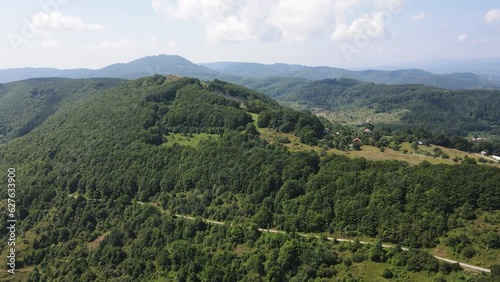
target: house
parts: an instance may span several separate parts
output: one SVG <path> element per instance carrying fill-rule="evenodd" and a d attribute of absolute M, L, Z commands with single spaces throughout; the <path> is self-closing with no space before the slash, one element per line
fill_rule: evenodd
<path fill-rule="evenodd" d="M 481 156 L 488 156 L 488 151 L 481 151 L 480 155 L 481 153 Z"/>
<path fill-rule="evenodd" d="M 423 142 L 422 141 L 418 141 L 417 144 L 419 145 L 423 145 Z"/>
<path fill-rule="evenodd" d="M 363 132 L 367 133 L 368 134 L 372 134 L 372 130 L 367 128 L 367 130 L 366 128 Z"/>
<path fill-rule="evenodd" d="M 500 157 L 495 155 L 493 155 L 492 158 L 498 161 L 500 161 Z"/>
<path fill-rule="evenodd" d="M 356 138 L 352 141 L 355 142 L 361 142 L 363 141 L 359 138 Z"/>

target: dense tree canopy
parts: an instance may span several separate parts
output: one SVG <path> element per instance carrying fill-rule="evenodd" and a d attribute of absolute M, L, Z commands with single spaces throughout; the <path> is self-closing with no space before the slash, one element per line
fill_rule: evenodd
<path fill-rule="evenodd" d="M 297 232 L 335 232 L 349 236 L 367 236 L 412 247 L 432 247 L 450 232 L 454 231 L 481 211 L 496 211 L 500 209 L 499 168 L 468 164 L 449 166 L 424 163 L 414 166 L 395 161 L 371 161 L 328 155 L 321 158 L 313 151 L 292 152 L 279 144 L 271 144 L 260 138 L 249 111 L 241 101 L 229 98 L 195 79 L 154 76 L 124 83 L 110 89 L 93 93 L 59 109 L 48 119 L 29 133 L 0 146 L 0 172 L 14 166 L 18 172 L 17 211 L 22 223 L 19 232 L 20 241 L 19 266 L 37 266 L 30 275 L 50 281 L 66 281 L 80 278 L 85 281 L 122 281 L 164 279 L 183 281 L 294 281 L 335 277 L 344 267 L 367 260 L 378 263 L 389 263 L 405 271 L 445 272 L 433 258 L 421 251 L 404 252 L 397 248 L 391 251 L 375 246 L 353 244 L 336 249 L 330 241 L 293 235 Z M 305 112 L 294 111 L 271 104 L 260 112 L 258 125 L 296 134 L 311 143 L 322 136 L 324 128 L 319 119 Z M 491 231 L 470 239 L 472 246 L 499 249 L 498 237 Z M 184 214 L 235 223 L 231 225 L 209 224 L 200 220 L 176 219 L 172 214 Z M 178 144 L 174 137 L 180 132 L 191 138 L 205 138 L 195 144 Z M 285 230 L 291 234 L 263 234 L 257 231 L 259 227 Z M 0 237 L 6 239 L 7 229 L 0 229 Z M 6 188 L 0 191 L 1 199 L 6 199 Z M 449 240 L 449 246 L 459 245 L 457 240 Z M 383 275 L 397 275 L 388 269 Z"/>

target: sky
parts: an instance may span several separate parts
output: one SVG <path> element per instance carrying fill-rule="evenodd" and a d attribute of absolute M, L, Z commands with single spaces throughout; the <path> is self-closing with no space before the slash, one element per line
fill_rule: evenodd
<path fill-rule="evenodd" d="M 127 62 L 146 56 L 162 54 L 179 55 L 195 63 L 226 61 L 299 64 L 313 66 L 325 66 L 349 68 L 363 68 L 439 59 L 500 58 L 500 0 L 439 0 L 193 0 L 24 0 L 20 1 L 3 1 L 0 13 L 0 69 L 26 67 L 85 68 L 97 69 L 117 62 Z"/>

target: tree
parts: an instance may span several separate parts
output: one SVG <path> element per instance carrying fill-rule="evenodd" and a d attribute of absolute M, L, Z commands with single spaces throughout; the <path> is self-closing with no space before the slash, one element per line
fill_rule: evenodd
<path fill-rule="evenodd" d="M 245 131 L 248 134 L 252 135 L 256 135 L 257 136 L 261 134 L 257 131 L 257 130 L 256 126 L 252 123 L 248 123 L 246 126 Z"/>
<path fill-rule="evenodd" d="M 258 226 L 262 228 L 269 228 L 269 227 L 272 222 L 273 215 L 271 211 L 266 207 L 265 206 L 261 206 L 258 212 L 254 215 L 253 220 L 254 223 Z"/>
<path fill-rule="evenodd" d="M 383 250 L 381 241 L 379 239 L 372 247 L 370 251 L 370 260 L 374 261 L 375 262 L 383 262 L 386 260 L 385 255 L 386 252 Z"/>

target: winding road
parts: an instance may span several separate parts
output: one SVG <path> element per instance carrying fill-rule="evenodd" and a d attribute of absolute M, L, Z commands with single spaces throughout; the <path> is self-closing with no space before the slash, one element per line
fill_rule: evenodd
<path fill-rule="evenodd" d="M 433 255 L 436 259 L 450 263 L 458 263 L 461 268 L 468 269 L 482 272 L 491 273 L 491 270 L 486 268 L 481 267 L 453 260 Z M 270 229 L 258 228 L 258 231 L 262 232 L 287 234 L 287 232 L 274 229 Z M 351 239 L 341 238 L 326 237 L 327 240 L 341 242 L 355 242 Z M 212 224 L 221 225 L 226 225 L 226 223 L 224 222 L 201 218 L 204 222 Z M 196 217 L 178 214 L 174 214 L 175 217 L 181 218 L 189 220 L 195 220 Z M 320 238 L 320 236 L 304 233 L 297 233 L 299 236 Z M 150 203 L 146 203 L 138 201 L 134 202 L 141 205 L 148 204 L 158 209 L 158 207 Z M 395 247 L 394 245 L 382 244 L 382 248 L 391 248 Z M 409 251 L 409 248 L 405 247 L 400 248 L 404 251 Z M 361 244 L 373 244 L 368 242 L 360 241 Z M 162 213 L 165 211 L 159 209 Z"/>
<path fill-rule="evenodd" d="M 435 258 L 439 260 L 454 264 L 457 263 L 463 268 L 482 272 L 491 273 L 491 270 L 486 268 L 481 267 L 453 260 L 433 255 Z M 270 229 L 258 228 L 258 231 L 262 232 L 277 233 L 286 234 L 287 232 L 274 229 Z M 355 242 L 351 239 L 340 238 L 326 237 L 327 240 L 341 242 Z M 211 220 L 202 218 L 203 221 L 207 223 L 221 225 L 225 225 L 226 223 L 219 221 Z M 180 218 L 191 220 L 195 220 L 197 218 L 189 216 L 177 214 L 173 216 Z M 310 234 L 302 233 L 297 233 L 299 236 L 320 238 L 320 236 Z M 391 248 L 395 247 L 394 245 L 382 244 L 382 248 Z M 405 247 L 400 248 L 404 251 L 409 251 L 409 248 Z M 373 244 L 368 242 L 360 241 L 360 244 Z"/>

